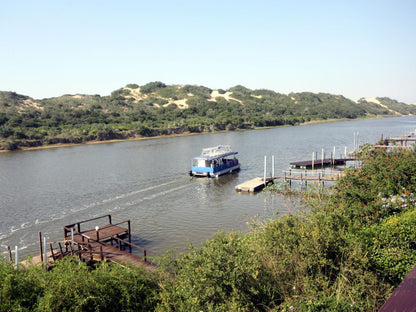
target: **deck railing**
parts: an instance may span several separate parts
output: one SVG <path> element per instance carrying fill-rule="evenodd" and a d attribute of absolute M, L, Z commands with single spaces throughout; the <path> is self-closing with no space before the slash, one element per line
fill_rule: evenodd
<path fill-rule="evenodd" d="M 116 240 L 119 250 L 121 250 L 122 246 L 122 244 L 128 245 L 130 250 L 130 253 L 132 253 L 132 247 L 139 249 L 142 253 L 142 257 L 141 257 L 146 263 L 147 259 L 147 253 L 145 248 L 135 244 L 122 239 L 116 236 L 113 236 L 111 239 L 111 245 L 113 245 L 113 240 Z"/>
<path fill-rule="evenodd" d="M 97 220 L 108 219 L 108 224 L 112 225 L 117 226 L 125 224 L 127 225 L 128 232 L 129 234 L 131 233 L 131 229 L 130 220 L 122 217 L 110 214 L 106 215 L 90 219 L 82 221 L 65 226 L 64 227 L 64 239 L 65 239 L 71 235 L 72 235 L 72 231 L 76 232 L 80 234 L 82 233 L 81 229 L 81 225 L 83 224 L 90 223 Z M 113 219 L 117 219 L 122 221 L 115 223 L 113 223 Z"/>

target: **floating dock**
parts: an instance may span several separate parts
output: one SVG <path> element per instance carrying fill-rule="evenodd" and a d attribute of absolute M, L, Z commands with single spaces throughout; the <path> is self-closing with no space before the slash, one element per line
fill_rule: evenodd
<path fill-rule="evenodd" d="M 248 192 L 253 193 L 261 190 L 266 186 L 272 183 L 273 183 L 273 178 L 266 178 L 266 180 L 263 178 L 258 177 L 251 180 L 245 182 L 236 186 L 235 187 L 236 191 L 241 192 Z"/>

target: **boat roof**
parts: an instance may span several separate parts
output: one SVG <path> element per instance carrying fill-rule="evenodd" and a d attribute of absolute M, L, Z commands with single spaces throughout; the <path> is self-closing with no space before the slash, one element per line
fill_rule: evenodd
<path fill-rule="evenodd" d="M 201 155 L 197 157 L 192 158 L 194 159 L 198 159 L 211 160 L 229 156 L 232 155 L 238 154 L 238 152 L 234 152 L 232 151 L 230 146 L 228 145 L 218 145 L 218 146 L 206 148 L 203 149 Z"/>

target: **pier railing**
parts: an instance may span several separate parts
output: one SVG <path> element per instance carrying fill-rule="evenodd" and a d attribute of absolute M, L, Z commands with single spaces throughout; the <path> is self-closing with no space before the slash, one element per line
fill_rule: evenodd
<path fill-rule="evenodd" d="M 96 221 L 101 221 L 101 222 L 94 224 L 97 231 L 97 240 L 99 240 L 100 231 L 104 228 L 109 225 L 114 226 L 120 226 L 124 225 L 127 229 L 127 233 L 130 235 L 131 231 L 131 227 L 130 220 L 116 215 L 109 214 L 102 216 L 82 221 L 68 225 L 64 226 L 64 240 L 71 236 L 74 232 L 79 234 L 83 236 L 83 238 L 91 239 L 92 238 L 82 234 L 84 231 L 81 230 L 81 225 L 87 226 L 92 224 Z M 118 220 L 120 222 L 113 223 L 114 219 Z M 105 219 L 109 220 L 107 224 L 105 224 Z"/>
<path fill-rule="evenodd" d="M 142 253 L 142 254 L 141 258 L 145 261 L 147 261 L 147 253 L 145 248 L 135 244 L 122 239 L 116 236 L 115 236 L 111 238 L 111 245 L 113 245 L 113 240 L 117 241 L 117 243 L 119 250 L 123 250 L 122 249 L 123 244 L 129 246 L 129 250 L 131 254 L 132 252 L 132 247 L 137 249 L 141 251 Z"/>
<path fill-rule="evenodd" d="M 283 171 L 283 177 L 280 178 L 285 181 L 289 180 L 311 181 L 315 181 L 319 182 L 324 181 L 326 182 L 335 181 L 344 175 L 344 171 L 330 171 L 330 172 L 323 170 L 312 170 L 314 171 L 306 170 L 294 170 L 290 169 L 290 170 Z"/>

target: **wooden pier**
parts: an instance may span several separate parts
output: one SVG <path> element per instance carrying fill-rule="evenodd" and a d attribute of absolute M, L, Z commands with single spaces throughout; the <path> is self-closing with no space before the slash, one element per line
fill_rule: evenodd
<path fill-rule="evenodd" d="M 320 170 L 315 171 L 301 170 L 291 170 L 284 171 L 282 176 L 271 177 L 267 177 L 266 179 L 258 177 L 243 183 L 235 186 L 236 191 L 241 192 L 245 192 L 254 193 L 261 190 L 266 186 L 273 183 L 277 180 L 281 180 L 287 182 L 291 185 L 292 181 L 299 181 L 300 183 L 317 182 L 315 183 L 335 182 L 345 174 L 341 171 L 335 171 L 327 172 Z"/>
<path fill-rule="evenodd" d="M 117 263 L 123 266 L 142 266 L 150 268 L 155 266 L 148 261 L 146 249 L 140 246 L 131 243 L 131 231 L 130 220 L 111 214 L 87 220 L 64 226 L 64 241 L 52 242 L 47 243 L 43 248 L 40 236 L 40 255 L 33 258 L 31 263 L 46 263 L 52 266 L 54 261 L 61 259 L 66 256 L 76 256 L 85 261 L 105 261 Z M 140 252 L 140 256 L 131 252 L 134 250 Z M 49 250 L 44 250 L 46 246 Z"/>
<path fill-rule="evenodd" d="M 415 142 L 416 144 L 416 134 L 415 132 L 411 132 L 410 134 L 403 135 L 394 137 L 390 137 L 383 140 L 382 141 L 382 145 L 387 146 L 395 146 L 406 147 L 404 148 L 411 147 Z"/>
<path fill-rule="evenodd" d="M 325 158 L 327 159 L 302 161 L 296 162 L 292 162 L 290 163 L 290 167 L 294 169 L 305 169 L 320 168 L 334 166 L 339 166 L 346 165 L 347 160 L 348 161 L 353 161 L 356 159 L 354 158 Z"/>

